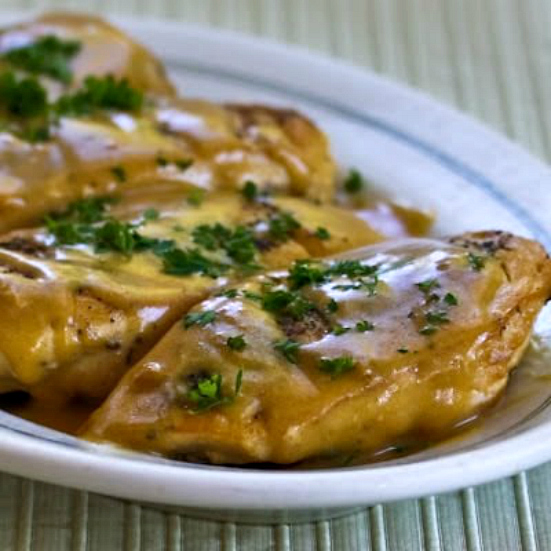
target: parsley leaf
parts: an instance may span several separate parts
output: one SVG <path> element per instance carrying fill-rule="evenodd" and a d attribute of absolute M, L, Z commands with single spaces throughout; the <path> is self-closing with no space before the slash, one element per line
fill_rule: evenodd
<path fill-rule="evenodd" d="M 279 352 L 291 363 L 296 364 L 297 362 L 297 355 L 301 346 L 300 343 L 291 339 L 284 339 L 274 343 L 274 349 Z"/>
<path fill-rule="evenodd" d="M 355 169 L 351 169 L 348 174 L 344 182 L 344 189 L 347 193 L 352 194 L 359 193 L 357 192 L 361 191 L 365 184 L 362 176 L 359 171 Z"/>
<path fill-rule="evenodd" d="M 326 281 L 327 277 L 327 270 L 318 264 L 313 263 L 311 260 L 306 259 L 304 260 L 296 260 L 289 271 L 288 280 L 292 289 L 298 289 L 304 286 L 312 284 L 320 284 Z"/>
<path fill-rule="evenodd" d="M 342 357 L 330 358 L 322 358 L 319 367 L 321 371 L 325 372 L 330 374 L 333 379 L 345 373 L 354 369 L 355 365 L 353 358 L 348 356 L 340 356 Z"/>
<path fill-rule="evenodd" d="M 125 182 L 127 178 L 126 171 L 123 166 L 119 165 L 111 167 L 111 172 L 119 182 Z"/>
<path fill-rule="evenodd" d="M 35 77 L 26 77 L 18 79 L 13 72 L 10 71 L 0 74 L 0 104 L 4 106 L 9 115 L 24 118 L 31 118 L 46 115 L 48 110 L 47 94 L 45 89 Z"/>
<path fill-rule="evenodd" d="M 81 43 L 73 40 L 63 40 L 54 35 L 46 35 L 37 39 L 34 43 L 24 46 L 11 49 L 4 53 L 2 57 L 14 66 L 31 73 L 47 75 L 66 84 L 71 81 L 72 75 L 69 64 L 71 60 L 81 49 Z"/>
<path fill-rule="evenodd" d="M 158 211 L 154 208 L 149 208 L 144 211 L 142 215 L 144 220 L 146 222 L 158 220 L 160 215 Z"/>
<path fill-rule="evenodd" d="M 223 379 L 221 374 L 214 374 L 200 378 L 193 387 L 189 389 L 186 396 L 188 401 L 192 403 L 194 407 L 193 411 L 196 413 L 207 411 L 211 409 L 225 405 L 231 405 L 240 392 L 242 384 L 242 379 L 243 371 L 239 370 L 236 376 L 233 395 L 229 396 L 224 396 L 222 386 Z"/>
<path fill-rule="evenodd" d="M 330 232 L 324 227 L 318 227 L 316 230 L 314 235 L 319 239 L 322 240 L 329 240 L 331 237 Z"/>
<path fill-rule="evenodd" d="M 243 336 L 244 335 L 239 335 L 235 336 L 232 336 L 228 337 L 227 341 L 226 341 L 229 348 L 236 351 L 242 351 L 247 345 L 247 344 Z"/>
<path fill-rule="evenodd" d="M 332 330 L 332 334 L 336 336 L 339 336 L 344 334 L 350 331 L 350 328 L 344 326 L 340 324 L 336 324 L 333 328 Z"/>
<path fill-rule="evenodd" d="M 211 310 L 205 310 L 207 311 L 189 313 L 185 315 L 184 320 L 184 326 L 186 329 L 195 325 L 203 327 L 210 323 L 214 322 L 216 318 L 216 312 Z"/>
<path fill-rule="evenodd" d="M 241 191 L 244 198 L 248 201 L 252 202 L 256 200 L 258 196 L 258 188 L 256 184 L 251 181 L 246 181 Z"/>
<path fill-rule="evenodd" d="M 296 230 L 300 229 L 301 225 L 294 217 L 291 213 L 283 212 L 272 217 L 268 223 L 268 233 L 271 238 L 279 242 L 284 242 L 288 240 Z"/>
<path fill-rule="evenodd" d="M 69 115 L 78 116 L 87 115 L 98 109 L 110 109 L 124 111 L 139 111 L 144 103 L 144 97 L 142 92 L 131 87 L 126 79 L 117 79 L 111 75 L 99 77 L 90 75 L 84 81 L 82 88 L 71 94 L 67 94 L 60 97 L 54 106 L 56 112 L 61 115 Z"/>
<path fill-rule="evenodd" d="M 481 271 L 485 267 L 486 261 L 486 257 L 481 255 L 477 255 L 471 252 L 469 252 L 467 256 L 467 260 L 470 267 L 475 271 Z"/>
<path fill-rule="evenodd" d="M 459 302 L 457 297 L 455 294 L 448 292 L 444 297 L 444 301 L 447 305 L 452 306 L 457 306 Z"/>
<path fill-rule="evenodd" d="M 163 261 L 163 268 L 164 272 L 170 275 L 185 276 L 196 274 L 200 274 L 215 278 L 220 277 L 230 267 L 214 261 L 206 257 L 197 249 L 187 249 L 171 248 L 159 254 Z"/>
<path fill-rule="evenodd" d="M 191 205 L 196 207 L 200 206 L 204 199 L 205 192 L 201 189 L 195 189 L 189 192 L 187 199 L 187 203 Z"/>
<path fill-rule="evenodd" d="M 303 318 L 306 313 L 315 309 L 315 305 L 298 293 L 291 292 L 281 289 L 273 291 L 269 291 L 262 296 L 262 309 L 280 316 L 288 315 L 294 319 L 299 320 Z"/>
<path fill-rule="evenodd" d="M 415 284 L 423 294 L 427 295 L 429 294 L 435 289 L 440 287 L 440 282 L 436 279 L 429 279 L 422 282 L 418 283 Z"/>
<path fill-rule="evenodd" d="M 374 330 L 375 327 L 374 324 L 366 320 L 362 320 L 358 322 L 357 322 L 355 327 L 358 332 L 365 332 Z"/>

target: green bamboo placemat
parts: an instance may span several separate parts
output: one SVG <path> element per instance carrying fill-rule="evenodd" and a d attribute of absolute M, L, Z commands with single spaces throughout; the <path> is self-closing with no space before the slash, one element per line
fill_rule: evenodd
<path fill-rule="evenodd" d="M 243 31 L 302 45 L 347 59 L 423 89 L 442 100 L 475 115 L 544 159 L 551 160 L 551 2 L 547 0 L 103 0 L 83 4 L 81 0 L 0 0 L 0 10 L 68 8 L 86 9 L 105 14 L 127 14 L 175 19 Z M 112 551 L 141 551 L 279 550 L 283 551 L 430 550 L 551 550 L 551 463 L 525 474 L 488 485 L 451 494 L 369 508 L 359 514 L 336 520 L 295 526 L 248 526 L 193 520 L 82 492 L 71 490 L 0 474 L 0 551 Z"/>

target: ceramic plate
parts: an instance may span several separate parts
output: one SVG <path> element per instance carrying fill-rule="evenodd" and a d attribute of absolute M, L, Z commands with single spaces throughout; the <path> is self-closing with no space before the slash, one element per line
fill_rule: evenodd
<path fill-rule="evenodd" d="M 434 102 L 428 97 L 344 63 L 319 57 L 298 49 L 233 34 L 170 23 L 118 19 L 114 20 L 162 57 L 176 83 L 186 95 L 233 101 L 261 102 L 298 108 L 311 116 L 331 137 L 335 156 L 343 167 L 357 166 L 375 186 L 389 195 L 435 211 L 439 218 L 433 233 L 441 235 L 476 229 L 503 229 L 536 238 L 551 250 L 551 171 L 524 151 L 470 119 Z M 478 429 L 456 440 L 406 458 L 370 466 L 303 472 L 256 470 L 194 465 L 121 452 L 79 441 L 0 412 L 0 465 L 3 471 L 119 497 L 169 506 L 187 507 L 190 513 L 233 520 L 297 520 L 334 515 L 352 507 L 448 491 L 497 479 L 551 459 L 551 383 L 548 366 L 551 318 L 543 312 L 530 353 L 515 372 L 506 397 Z"/>

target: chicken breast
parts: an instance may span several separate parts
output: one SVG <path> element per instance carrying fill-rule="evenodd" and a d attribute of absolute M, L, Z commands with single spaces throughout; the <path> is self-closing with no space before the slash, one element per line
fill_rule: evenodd
<path fill-rule="evenodd" d="M 0 231 L 36 224 L 47 211 L 60 208 L 77 199 L 148 186 L 153 182 L 177 189 L 193 187 L 203 191 L 240 190 L 246 181 L 253 181 L 260 189 L 306 197 L 321 202 L 330 201 L 335 187 L 335 168 L 324 134 L 304 117 L 295 112 L 257 107 L 227 107 L 199 101 L 158 99 L 156 106 L 145 107 L 139 112 L 102 112 L 87 116 L 61 118 L 58 124 L 51 128 L 50 140 L 33 144 L 10 133 L 0 133 Z"/>
<path fill-rule="evenodd" d="M 82 436 L 90 440 L 186 460 L 230 464 L 265 463 L 290 464 L 323 458 L 338 460 L 358 454 L 364 459 L 389 447 L 420 440 L 433 441 L 487 408 L 503 391 L 510 372 L 519 361 L 530 336 L 535 318 L 551 292 L 551 261 L 538 243 L 505 233 L 489 232 L 464 235 L 446 240 L 402 240 L 369 247 L 334 260 L 297 262 L 288 270 L 257 276 L 204 300 L 175 325 L 144 359 L 131 369 L 82 430 Z"/>
<path fill-rule="evenodd" d="M 0 391 L 26 390 L 38 399 L 62 402 L 72 397 L 101 399 L 108 394 L 125 371 L 132 365 L 194 304 L 205 298 L 210 292 L 234 279 L 259 270 L 285 266 L 294 259 L 329 254 L 382 240 L 382 236 L 353 214 L 336 207 L 320 207 L 300 199 L 215 194 L 201 202 L 191 196 L 187 204 L 180 194 L 163 193 L 154 185 L 149 194 L 130 195 L 113 204 L 106 200 L 89 200 L 73 204 L 67 211 L 49 217 L 47 228 L 17 231 L 0 237 Z"/>

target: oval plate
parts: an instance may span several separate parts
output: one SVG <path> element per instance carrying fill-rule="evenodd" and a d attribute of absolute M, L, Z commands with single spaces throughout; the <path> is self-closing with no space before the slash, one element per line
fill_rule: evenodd
<path fill-rule="evenodd" d="M 310 115 L 330 136 L 336 156 L 342 166 L 356 166 L 385 194 L 434 210 L 439 216 L 434 232 L 438 235 L 477 229 L 503 229 L 534 237 L 551 250 L 551 183 L 551 170 L 521 149 L 472 120 L 434 102 L 426 96 L 346 64 L 329 60 L 294 48 L 223 32 L 163 22 L 138 21 L 125 18 L 113 20 L 161 56 L 174 80 L 185 94 L 221 100 L 277 104 L 299 109 Z M 544 314 L 538 326 L 537 342 L 514 375 L 505 401 L 488 416 L 481 428 L 458 439 L 400 460 L 362 467 L 302 472 L 239 469 L 179 463 L 89 444 L 0 412 L 0 464 L 3 471 L 114 496 L 170 506 L 185 506 L 196 514 L 230 520 L 293 521 L 337 515 L 352 507 L 443 492 L 494 480 L 551 459 L 551 384 L 546 382 L 548 327 Z M 15 20 L 12 16 L 2 18 L 2 24 Z"/>

